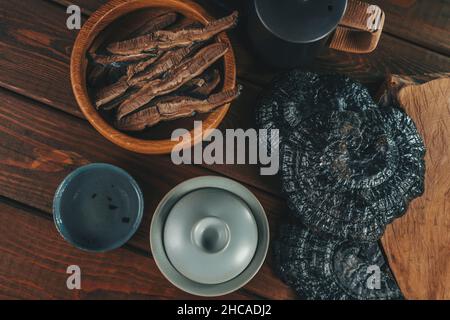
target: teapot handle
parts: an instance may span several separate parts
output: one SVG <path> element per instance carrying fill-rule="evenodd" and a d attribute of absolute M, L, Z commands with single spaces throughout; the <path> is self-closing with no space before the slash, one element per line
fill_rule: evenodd
<path fill-rule="evenodd" d="M 330 43 L 329 47 L 336 50 L 353 53 L 371 53 L 377 46 L 381 35 L 385 20 L 385 15 L 381 8 L 375 5 L 372 5 L 355 0 L 349 0 L 348 2 L 346 11 L 334 34 Z"/>

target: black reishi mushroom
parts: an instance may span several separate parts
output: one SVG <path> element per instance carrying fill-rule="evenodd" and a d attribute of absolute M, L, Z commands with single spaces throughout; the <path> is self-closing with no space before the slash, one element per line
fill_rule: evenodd
<path fill-rule="evenodd" d="M 276 271 L 284 282 L 295 290 L 300 298 L 312 300 L 394 300 L 403 299 L 402 294 L 396 283 L 379 247 L 376 242 L 369 244 L 353 242 L 320 235 L 300 225 L 284 224 L 281 228 L 281 237 L 274 244 Z"/>
<path fill-rule="evenodd" d="M 387 224 L 404 213 L 410 201 L 423 193 L 425 146 L 411 119 L 399 109 L 390 107 L 378 108 L 364 87 L 346 77 L 337 75 L 321 75 L 295 70 L 275 80 L 272 88 L 261 100 L 257 113 L 259 128 L 280 130 L 279 148 L 280 152 L 282 184 L 290 209 L 309 228 L 345 239 L 352 239 L 369 242 L 379 240 Z M 268 141 L 272 148 L 277 146 L 277 141 Z"/>
<path fill-rule="evenodd" d="M 283 189 L 287 196 L 290 207 L 303 223 L 313 229 L 346 239 L 352 239 L 366 241 L 376 241 L 381 237 L 386 226 L 396 218 L 404 214 L 410 201 L 423 193 L 424 173 L 424 145 L 411 119 L 399 109 L 385 108 L 359 112 L 345 111 L 321 112 L 305 120 L 289 137 L 281 147 L 281 165 Z"/>

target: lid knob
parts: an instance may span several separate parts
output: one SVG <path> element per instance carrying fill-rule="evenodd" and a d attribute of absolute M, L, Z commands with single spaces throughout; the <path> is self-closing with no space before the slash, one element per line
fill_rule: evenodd
<path fill-rule="evenodd" d="M 201 220 L 193 227 L 192 232 L 192 237 L 194 244 L 205 252 L 212 254 L 222 251 L 228 244 L 230 240 L 230 233 L 228 225 L 223 221 L 215 217 L 208 217 Z"/>

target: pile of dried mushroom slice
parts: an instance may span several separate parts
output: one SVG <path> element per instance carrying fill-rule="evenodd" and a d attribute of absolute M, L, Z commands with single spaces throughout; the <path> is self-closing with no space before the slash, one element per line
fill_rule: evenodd
<path fill-rule="evenodd" d="M 197 113 L 206 113 L 234 100 L 239 94 L 238 88 L 231 90 L 215 92 L 222 79 L 220 70 L 213 65 L 230 50 L 227 44 L 215 40 L 216 35 L 237 25 L 238 13 L 211 22 L 205 26 L 183 17 L 176 13 L 158 10 L 152 18 L 137 30 L 131 33 L 126 40 L 106 44 L 102 52 L 97 52 L 93 47 L 90 53 L 90 57 L 94 65 L 89 74 L 89 85 L 96 88 L 94 96 L 96 108 L 101 111 L 108 111 L 113 114 L 115 127 L 125 131 L 141 131 L 162 122 L 191 116 Z"/>

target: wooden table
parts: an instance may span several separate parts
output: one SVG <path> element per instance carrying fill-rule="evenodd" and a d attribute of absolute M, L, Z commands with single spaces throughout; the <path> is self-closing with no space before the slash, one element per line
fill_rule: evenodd
<path fill-rule="evenodd" d="M 276 231 L 277 221 L 285 212 L 285 202 L 280 195 L 277 177 L 260 177 L 256 166 L 232 165 L 207 165 L 173 166 L 169 156 L 146 156 L 134 154 L 118 148 L 101 137 L 84 119 L 74 100 L 69 80 L 69 58 L 77 30 L 71 31 L 66 28 L 66 8 L 69 3 L 81 5 L 85 19 L 106 0 L 23 0 L 25 1 L 0 1 L 0 298 L 50 299 L 161 298 L 193 298 L 169 284 L 158 271 L 149 249 L 149 225 L 155 207 L 166 192 L 179 183 L 193 177 L 208 175 L 224 175 L 239 181 L 251 189 L 260 200 L 267 212 L 272 230 Z M 145 215 L 140 229 L 130 242 L 122 248 L 106 254 L 88 254 L 75 249 L 62 240 L 54 227 L 51 215 L 52 199 L 57 186 L 66 175 L 77 167 L 92 162 L 106 162 L 122 167 L 136 177 L 143 189 L 146 201 Z M 367 84 L 374 93 L 388 72 L 402 74 L 450 72 L 450 2 L 446 0 L 375 0 L 387 13 L 386 30 L 376 51 L 367 55 L 353 55 L 330 51 L 318 59 L 312 70 L 344 73 Z M 254 59 L 242 38 L 243 31 L 241 27 L 231 33 L 238 64 L 239 81 L 245 86 L 244 94 L 232 107 L 221 128 L 249 128 L 254 126 L 253 108 L 258 94 L 276 72 Z M 239 299 L 256 298 L 290 299 L 295 297 L 294 293 L 273 274 L 270 257 L 262 270 L 247 286 L 226 297 Z M 82 268 L 82 290 L 69 291 L 66 286 L 66 268 L 74 264 Z"/>

